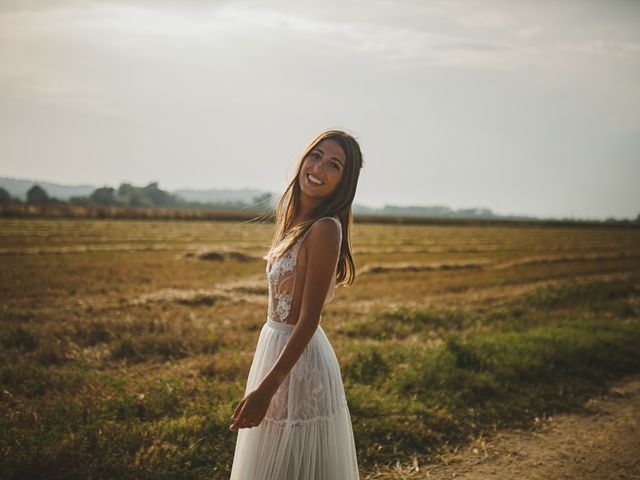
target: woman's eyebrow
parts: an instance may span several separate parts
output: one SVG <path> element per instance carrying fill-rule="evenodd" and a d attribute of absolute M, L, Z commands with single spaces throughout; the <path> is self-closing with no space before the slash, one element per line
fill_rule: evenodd
<path fill-rule="evenodd" d="M 331 158 L 334 159 L 340 163 L 342 165 L 340 166 L 344 166 L 343 162 L 335 156 Z M 314 148 L 314 149 L 319 151 L 320 152 L 324 155 L 325 153 L 321 148 L 317 147 Z"/>

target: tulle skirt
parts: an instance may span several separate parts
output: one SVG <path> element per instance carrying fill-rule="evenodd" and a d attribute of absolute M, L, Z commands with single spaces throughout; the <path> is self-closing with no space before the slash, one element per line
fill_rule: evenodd
<path fill-rule="evenodd" d="M 259 426 L 238 431 L 237 440 L 230 480 L 350 480 L 359 478 L 353 431 L 339 366 L 335 353 L 323 329 L 319 326 L 302 354 L 273 397 L 266 415 Z M 294 325 L 282 324 L 268 319 L 261 331 L 247 382 L 246 393 L 256 388 L 272 367 L 280 354 L 293 330 Z"/>

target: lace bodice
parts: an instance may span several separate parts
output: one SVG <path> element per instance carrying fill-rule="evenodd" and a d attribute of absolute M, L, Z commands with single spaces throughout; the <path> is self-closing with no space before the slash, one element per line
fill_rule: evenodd
<path fill-rule="evenodd" d="M 269 296 L 268 317 L 274 321 L 281 323 L 286 323 L 291 311 L 292 305 L 297 305 L 302 299 L 294 299 L 296 279 L 300 269 L 298 265 L 298 255 L 301 245 L 312 227 L 323 218 L 316 221 L 285 253 L 274 259 L 270 265 L 271 255 L 271 251 L 264 257 L 267 261 L 266 273 L 268 282 Z M 330 302 L 333 299 L 335 290 L 335 271 L 325 300 L 325 304 Z M 339 225 L 340 237 L 339 242 L 342 242 L 342 230 L 340 222 L 336 216 L 332 217 L 322 217 L 332 219 Z"/>

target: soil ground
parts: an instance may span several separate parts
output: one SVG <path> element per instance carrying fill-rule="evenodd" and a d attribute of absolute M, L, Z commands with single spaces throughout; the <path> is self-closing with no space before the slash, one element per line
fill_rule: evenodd
<path fill-rule="evenodd" d="M 531 431 L 515 430 L 500 432 L 489 438 L 477 439 L 463 450 L 443 456 L 440 462 L 380 470 L 366 475 L 365 479 L 468 479 L 479 480 L 490 479 L 565 480 L 623 480 L 640 479 L 640 375 L 635 375 L 612 384 L 607 394 L 590 399 L 579 413 L 566 414 L 539 420 Z"/>

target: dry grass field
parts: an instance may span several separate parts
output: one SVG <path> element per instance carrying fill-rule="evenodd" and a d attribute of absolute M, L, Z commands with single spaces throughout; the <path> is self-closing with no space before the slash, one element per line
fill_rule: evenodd
<path fill-rule="evenodd" d="M 236 434 L 228 430 L 230 415 L 242 395 L 257 336 L 266 316 L 265 252 L 274 226 L 234 222 L 59 219 L 0 219 L 0 477 L 8 479 L 228 479 Z M 356 222 L 352 238 L 358 275 L 354 286 L 337 290 L 334 302 L 327 306 L 321 322 L 340 360 L 352 417 L 362 474 L 365 478 L 385 465 L 427 464 L 479 437 L 488 437 L 503 428 L 531 426 L 536 419 L 575 409 L 588 397 L 604 390 L 607 381 L 640 370 L 640 228 L 605 227 L 376 225 Z"/>

